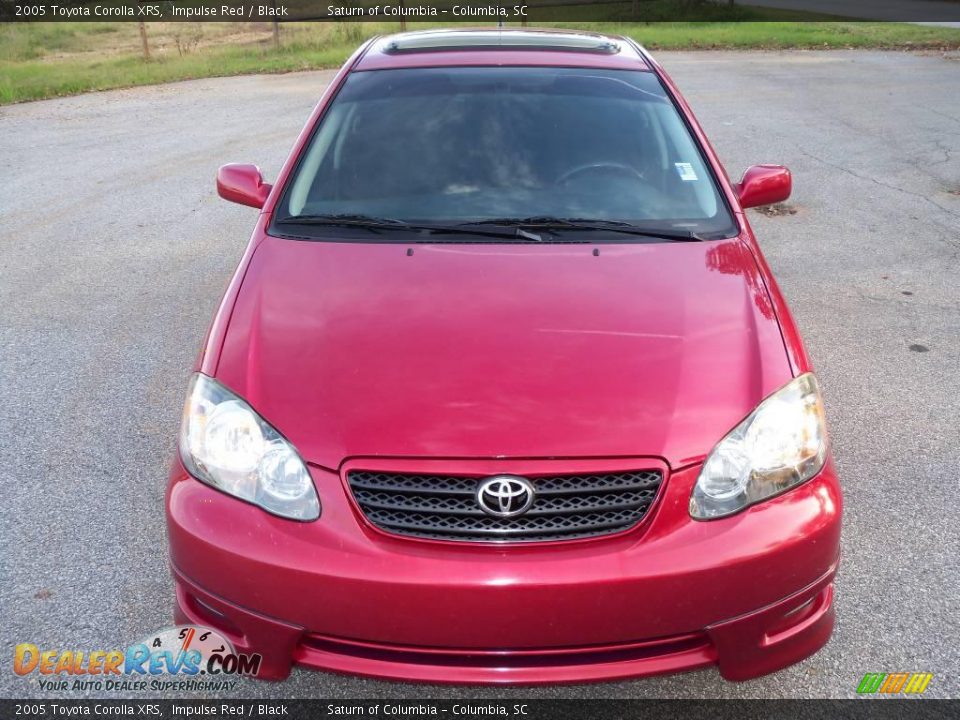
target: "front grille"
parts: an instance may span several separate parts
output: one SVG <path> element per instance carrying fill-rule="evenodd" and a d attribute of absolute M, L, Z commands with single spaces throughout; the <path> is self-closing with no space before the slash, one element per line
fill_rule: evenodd
<path fill-rule="evenodd" d="M 668 656 L 676 661 L 681 654 L 688 662 L 690 667 L 716 662 L 716 651 L 708 636 L 703 631 L 641 641 L 588 646 L 507 649 L 501 648 L 456 648 L 390 645 L 308 633 L 302 636 L 297 651 L 297 662 L 318 667 L 328 667 L 331 655 L 361 658 L 378 662 L 437 667 L 486 668 L 499 673 L 506 669 L 570 667 L 631 662 L 656 661 Z"/>
<path fill-rule="evenodd" d="M 482 510 L 477 499 L 478 486 L 487 476 L 455 476 L 352 470 L 347 473 L 348 483 L 358 505 L 368 520 L 380 529 L 400 535 L 447 540 L 508 542 L 571 539 L 611 534 L 630 528 L 642 519 L 652 504 L 662 481 L 662 473 L 657 470 L 648 470 L 526 477 L 535 489 L 535 499 L 529 509 L 521 515 L 507 518 L 493 517 Z"/>

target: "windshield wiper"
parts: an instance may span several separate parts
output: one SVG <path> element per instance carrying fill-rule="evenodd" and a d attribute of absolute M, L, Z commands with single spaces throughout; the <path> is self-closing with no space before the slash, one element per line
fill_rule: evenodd
<path fill-rule="evenodd" d="M 502 218 L 463 223 L 463 227 L 494 225 L 500 225 L 525 229 L 562 230 L 603 230 L 645 237 L 675 241 L 700 241 L 704 239 L 691 231 L 655 228 L 646 228 L 621 221 L 598 219 L 576 218 L 565 218 L 539 216 L 526 218 Z"/>
<path fill-rule="evenodd" d="M 482 236 L 499 238 L 514 242 L 542 242 L 542 236 L 519 227 L 513 227 L 502 230 L 495 230 L 491 228 L 484 228 L 474 227 L 470 225 L 457 224 L 455 225 L 419 225 L 421 229 L 426 230 L 433 234 L 449 234 Z"/>
<path fill-rule="evenodd" d="M 275 219 L 276 224 L 290 224 L 356 227 L 375 230 L 384 229 L 397 229 L 409 227 L 407 223 L 398 219 L 376 217 L 359 214 L 307 214 L 303 215 L 288 216 Z"/>
<path fill-rule="evenodd" d="M 554 233 L 563 230 L 590 231 L 607 231 L 643 237 L 676 241 L 699 241 L 704 239 L 691 231 L 655 228 L 646 228 L 615 220 L 539 216 L 523 218 L 498 218 L 447 225 L 423 223 L 413 223 L 397 219 L 354 214 L 307 214 L 277 218 L 275 223 L 285 225 L 312 225 L 354 227 L 376 231 L 387 230 L 493 237 L 516 242 L 543 242 L 541 235 L 531 231 L 542 230 Z M 492 226 L 502 226 L 503 230 L 495 230 Z"/>
<path fill-rule="evenodd" d="M 285 225 L 308 225 L 352 227 L 377 231 L 386 230 L 418 232 L 426 232 L 430 234 L 449 234 L 491 237 L 520 242 L 541 242 L 540 236 L 517 227 L 501 230 L 496 230 L 491 228 L 469 227 L 465 225 L 440 225 L 425 223 L 413 223 L 397 219 L 376 217 L 358 214 L 326 214 L 312 215 L 308 214 L 278 218 L 275 223 Z"/>

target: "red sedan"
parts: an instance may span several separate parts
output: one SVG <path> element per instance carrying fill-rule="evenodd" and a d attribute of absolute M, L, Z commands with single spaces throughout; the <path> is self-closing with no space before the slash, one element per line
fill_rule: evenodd
<path fill-rule="evenodd" d="M 749 226 L 743 208 L 786 200 L 792 179 L 782 166 L 756 166 L 732 184 L 687 105 L 660 66 L 632 40 L 586 33 L 505 31 L 424 31 L 371 40 L 353 55 L 326 90 L 273 187 L 250 165 L 224 165 L 217 180 L 222 197 L 260 209 L 253 235 L 213 323 L 189 387 L 180 442 L 166 498 L 178 621 L 213 627 L 241 651 L 262 654 L 261 677 L 283 678 L 293 665 L 430 682 L 539 683 L 614 679 L 716 666 L 726 679 L 741 680 L 776 671 L 817 651 L 831 636 L 842 497 L 828 449 L 822 400 L 798 332 Z"/>

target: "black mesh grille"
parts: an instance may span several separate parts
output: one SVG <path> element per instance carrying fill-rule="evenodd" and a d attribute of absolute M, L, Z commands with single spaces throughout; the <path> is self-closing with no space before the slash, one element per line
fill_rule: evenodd
<path fill-rule="evenodd" d="M 498 518 L 485 513 L 478 503 L 476 495 L 480 482 L 489 476 L 469 477 L 353 470 L 347 473 L 348 483 L 359 506 L 370 522 L 382 529 L 393 533 L 418 537 L 470 541 L 539 541 L 590 537 L 618 532 L 636 524 L 643 518 L 654 499 L 662 481 L 661 471 L 654 470 L 534 477 L 527 477 L 535 489 L 535 500 L 523 515 L 507 518 Z"/>

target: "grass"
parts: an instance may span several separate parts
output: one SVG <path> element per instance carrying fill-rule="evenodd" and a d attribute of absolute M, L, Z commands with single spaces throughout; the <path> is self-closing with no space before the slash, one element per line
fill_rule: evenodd
<path fill-rule="evenodd" d="M 116 88 L 198 78 L 253 73 L 272 73 L 339 66 L 361 41 L 370 36 L 399 31 L 399 23 L 342 22 L 282 24 L 280 49 L 273 48 L 270 23 L 147 23 L 152 59 L 144 61 L 137 24 L 128 22 L 85 23 L 0 23 L 0 104 Z M 576 11 L 570 11 L 560 20 L 541 23 L 630 36 L 652 49 L 747 48 L 816 48 L 960 49 L 960 29 L 891 23 L 835 22 L 822 21 L 785 22 L 777 12 L 737 6 L 718 16 L 754 19 L 736 22 L 631 22 L 615 18 L 629 16 L 629 3 L 613 7 L 608 23 L 576 22 Z M 408 29 L 432 26 L 424 23 L 408 23 Z"/>
<path fill-rule="evenodd" d="M 594 23 L 593 28 L 598 32 L 628 35 L 650 49 L 828 49 L 867 48 L 894 50 L 919 49 L 960 49 L 960 29 L 909 25 L 904 23 L 885 23 L 818 21 L 810 22 L 766 21 L 761 22 L 689 23 L 659 23 L 655 26 L 634 24 Z"/>
<path fill-rule="evenodd" d="M 109 38 L 103 45 L 82 49 L 91 39 L 85 36 L 86 24 L 69 24 L 67 37 L 44 32 L 38 40 L 53 38 L 64 42 L 42 46 L 27 46 L 30 59 L 7 59 L 10 48 L 0 35 L 0 104 L 116 88 L 169 82 L 187 79 L 253 73 L 271 73 L 339 66 L 362 39 L 343 39 L 332 25 L 312 37 L 301 37 L 301 32 L 286 33 L 285 42 L 278 51 L 272 48 L 270 32 L 219 33 L 188 47 L 182 37 L 180 50 L 175 43 L 177 39 L 150 28 L 151 61 L 144 61 L 135 23 L 116 23 L 121 29 L 102 39 Z M 46 30 L 52 23 L 25 26 Z M 0 26 L 1 33 L 21 26 Z M 171 23 L 176 33 L 184 23 Z"/>

